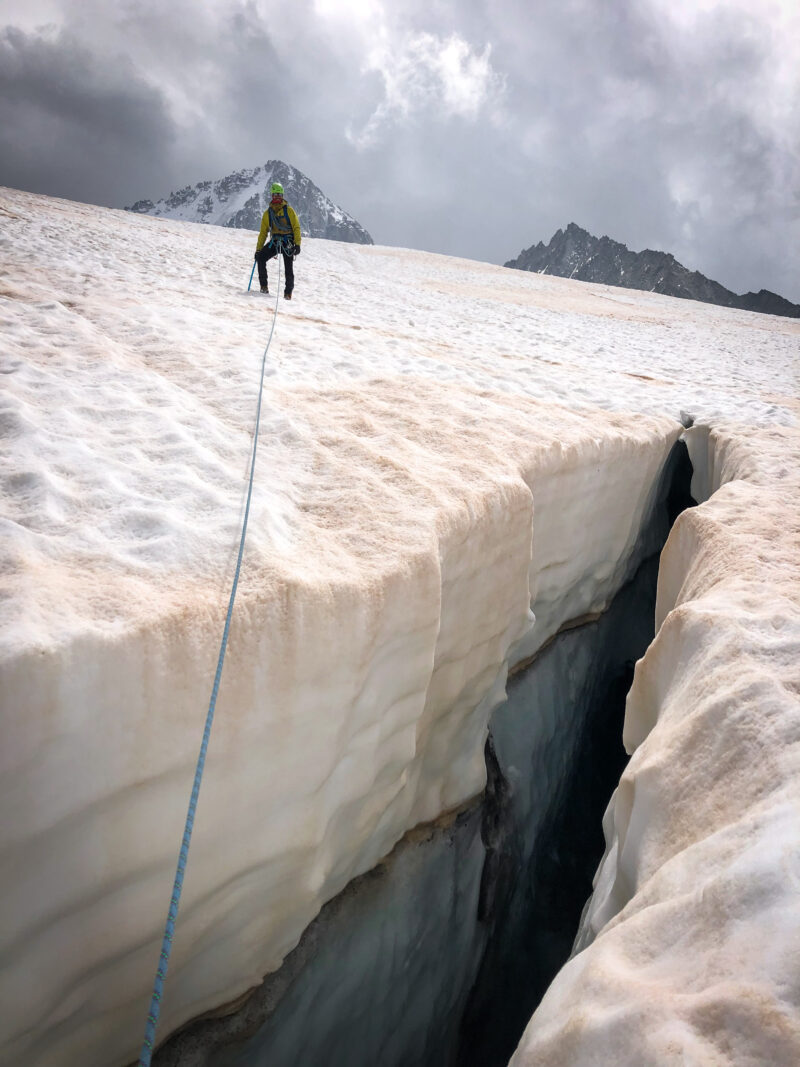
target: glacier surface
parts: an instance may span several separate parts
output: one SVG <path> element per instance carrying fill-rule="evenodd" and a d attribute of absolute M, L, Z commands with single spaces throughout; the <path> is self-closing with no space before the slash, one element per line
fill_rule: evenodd
<path fill-rule="evenodd" d="M 604 610 L 633 565 L 637 535 L 686 408 L 710 428 L 726 417 L 746 429 L 794 423 L 798 327 L 790 322 L 409 251 L 306 241 L 293 304 L 282 307 L 270 360 L 250 534 L 165 996 L 162 1033 L 241 995 L 277 967 L 325 902 L 387 855 L 406 831 L 462 805 L 484 789 L 487 719 L 503 697 L 508 667 L 534 654 L 560 627 Z M 252 234 L 137 216 L 2 189 L 0 193 L 4 389 L 0 401 L 3 453 L 0 806 L 3 904 L 0 1062 L 13 1065 L 127 1064 L 138 1046 L 227 601 L 269 304 L 244 290 L 252 256 Z M 773 429 L 784 446 L 793 431 Z"/>

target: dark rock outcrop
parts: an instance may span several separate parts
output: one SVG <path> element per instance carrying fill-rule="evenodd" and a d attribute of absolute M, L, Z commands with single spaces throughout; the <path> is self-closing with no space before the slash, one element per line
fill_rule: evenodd
<path fill-rule="evenodd" d="M 668 253 L 648 249 L 638 253 L 630 251 L 626 246 L 605 236 L 598 239 L 574 223 L 570 223 L 565 230 L 559 229 L 546 246 L 541 242 L 521 252 L 518 257 L 505 263 L 506 267 L 675 296 L 735 308 L 792 317 L 800 317 L 800 306 L 766 290 L 740 296 L 698 272 L 689 270 Z"/>

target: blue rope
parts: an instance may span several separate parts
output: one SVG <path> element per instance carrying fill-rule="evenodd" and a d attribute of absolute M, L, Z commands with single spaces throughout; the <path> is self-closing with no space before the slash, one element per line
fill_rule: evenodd
<path fill-rule="evenodd" d="M 278 299 L 277 295 L 270 334 L 263 354 L 247 497 L 235 572 L 203 736 L 195 772 L 194 780 L 163 938 L 159 962 L 154 983 L 143 1043 L 139 1060 L 139 1067 L 150 1067 L 165 980 L 171 951 L 198 798 L 221 678 L 241 566 L 252 494 L 266 361 L 276 322 Z M 280 290 L 280 261 L 278 267 L 278 294 Z"/>

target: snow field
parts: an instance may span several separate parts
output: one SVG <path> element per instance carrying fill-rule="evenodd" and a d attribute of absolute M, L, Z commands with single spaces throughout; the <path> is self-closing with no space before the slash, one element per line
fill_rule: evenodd
<path fill-rule="evenodd" d="M 305 241 L 293 304 L 281 304 L 270 360 L 248 543 L 165 996 L 161 1034 L 239 995 L 276 967 L 324 902 L 386 854 L 407 829 L 461 804 L 484 787 L 484 731 L 511 664 L 531 654 L 563 624 L 604 608 L 626 574 L 657 476 L 678 433 L 681 406 L 709 417 L 733 412 L 755 423 L 792 422 L 790 358 L 800 333 L 795 323 L 400 250 Z M 0 663 L 3 951 L 4 1034 L 0 1062 L 11 1064 L 128 1063 L 138 1048 L 235 561 L 260 363 L 272 302 L 244 293 L 256 235 L 170 222 L 6 191 L 0 195 L 4 387 L 0 400 L 3 557 Z"/>

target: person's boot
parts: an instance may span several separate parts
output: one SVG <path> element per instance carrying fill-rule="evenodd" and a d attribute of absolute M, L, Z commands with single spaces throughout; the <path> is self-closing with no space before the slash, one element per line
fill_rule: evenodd
<path fill-rule="evenodd" d="M 284 299 L 287 300 L 291 300 L 292 298 L 292 291 L 290 290 L 285 290 L 284 293 Z"/>
<path fill-rule="evenodd" d="M 263 285 L 260 290 L 262 294 L 270 295 L 269 294 L 269 290 L 267 285 Z"/>

